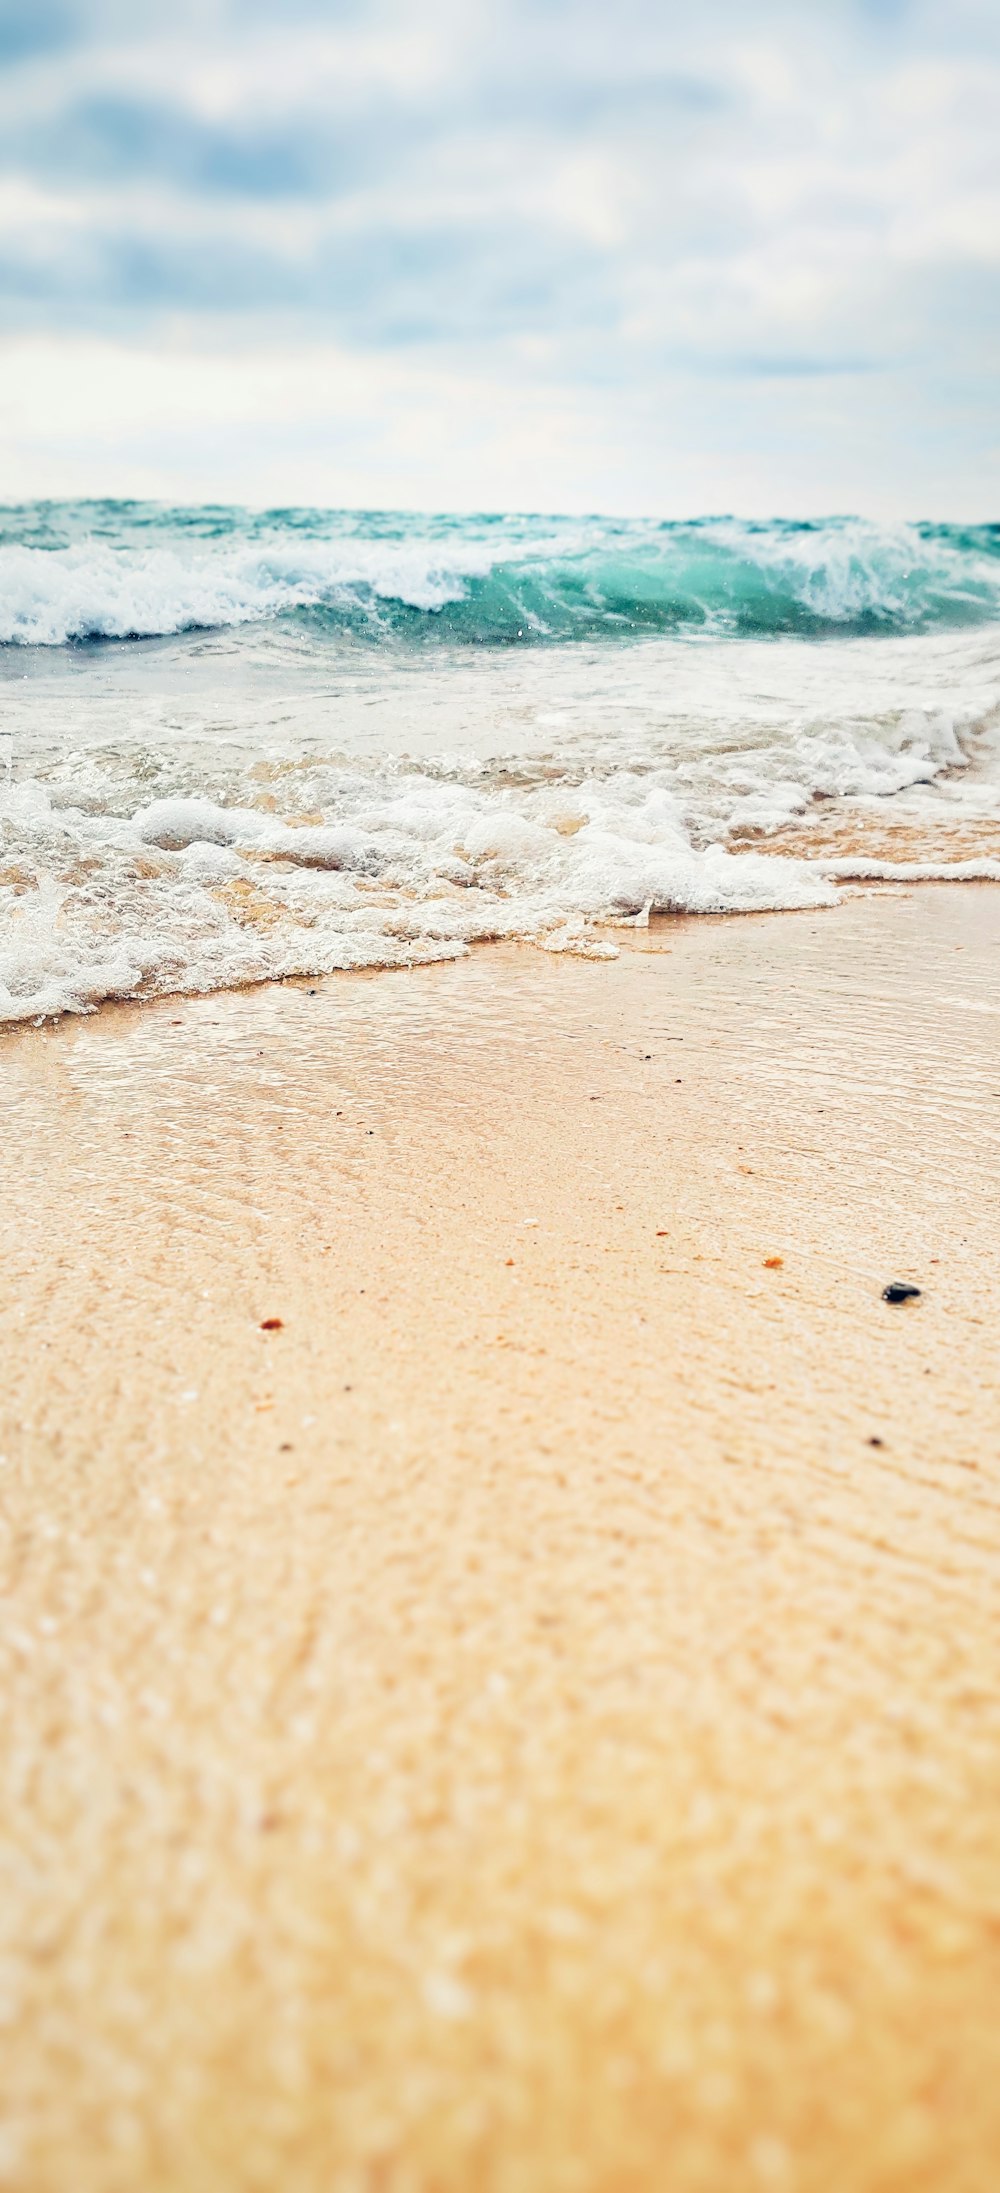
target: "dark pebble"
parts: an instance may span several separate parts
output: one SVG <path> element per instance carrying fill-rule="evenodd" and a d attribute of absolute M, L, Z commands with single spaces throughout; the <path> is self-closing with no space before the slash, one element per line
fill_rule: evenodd
<path fill-rule="evenodd" d="M 882 1298 L 885 1302 L 895 1305 L 919 1298 L 921 1294 L 921 1288 L 909 1283 L 894 1282 L 889 1284 L 883 1289 Z"/>

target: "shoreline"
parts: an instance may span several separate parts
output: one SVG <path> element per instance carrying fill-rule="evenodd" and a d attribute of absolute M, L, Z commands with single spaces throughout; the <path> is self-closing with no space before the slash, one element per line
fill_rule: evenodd
<path fill-rule="evenodd" d="M 1000 2146 L 997 1614 L 996 1172 L 1000 1133 L 999 897 L 947 883 L 754 922 L 702 915 L 658 921 L 605 963 L 496 945 L 458 961 L 147 1001 L 5 1034 L 0 1063 L 16 1128 L 0 1230 L 8 1340 L 0 1471 L 10 1617 L 3 1693 L 8 1910 L 0 2182 L 24 2193 L 272 2193 L 659 2193 L 986 2191 Z M 895 1278 L 922 1286 L 916 1306 L 890 1309 L 880 1290 Z"/>
<path fill-rule="evenodd" d="M 582 917 L 579 932 L 572 921 L 566 924 L 567 941 L 555 930 L 542 935 L 472 936 L 457 953 L 356 963 L 327 969 L 255 974 L 209 987 L 109 992 L 86 1002 L 0 1020 L 0 1042 L 67 1024 L 88 1023 L 96 1015 L 201 1003 L 285 989 L 300 990 L 362 978 L 406 977 L 431 968 L 445 969 L 480 955 L 540 955 L 589 961 L 614 958 L 638 950 L 672 950 L 669 939 L 692 923 L 699 925 L 823 918 L 859 897 L 875 901 L 945 889 L 990 890 L 1000 881 L 1000 859 L 970 850 L 965 859 L 950 864 L 918 857 L 908 863 L 893 859 L 832 856 L 817 862 L 817 873 L 834 886 L 837 898 L 810 905 L 761 905 L 699 911 L 644 909 L 641 914 L 611 918 Z M 732 848 L 738 854 L 752 852 L 783 859 L 793 856 L 794 838 L 769 840 L 771 853 L 749 838 Z M 260 910 L 248 900 L 245 924 L 254 926 Z M 907 835 L 921 851 L 915 832 Z"/>

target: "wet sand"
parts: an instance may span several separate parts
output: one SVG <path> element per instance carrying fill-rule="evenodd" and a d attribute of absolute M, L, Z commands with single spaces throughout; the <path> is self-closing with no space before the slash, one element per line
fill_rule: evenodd
<path fill-rule="evenodd" d="M 923 2193 L 992 2193 L 1000 2177 L 1000 1407 L 997 1396 L 1000 892 L 971 886 L 854 897 L 830 914 L 660 924 L 608 964 L 489 949 L 457 965 L 127 1008 L 3 1038 L 2 1685 L 0 2183 L 39 2193 Z M 891 1310 L 880 1289 L 896 1277 L 922 1286 L 919 1304 Z"/>

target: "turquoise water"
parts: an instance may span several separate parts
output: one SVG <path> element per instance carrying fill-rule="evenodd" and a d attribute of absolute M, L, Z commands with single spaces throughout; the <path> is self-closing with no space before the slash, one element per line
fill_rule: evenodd
<path fill-rule="evenodd" d="M 975 625 L 1000 617 L 1000 526 L 885 525 L 847 517 L 812 523 L 705 518 L 687 523 L 532 517 L 438 517 L 297 510 L 255 512 L 230 508 L 171 508 L 135 503 L 49 503 L 0 509 L 0 643 L 51 646 L 265 624 L 315 642 L 498 647 L 620 640 L 645 634 L 705 637 L 889 635 Z"/>

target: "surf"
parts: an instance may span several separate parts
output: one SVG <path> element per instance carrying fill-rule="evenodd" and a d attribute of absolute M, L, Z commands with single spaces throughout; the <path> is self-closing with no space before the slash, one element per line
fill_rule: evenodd
<path fill-rule="evenodd" d="M 492 648 L 619 642 L 655 635 L 696 639 L 881 637 L 979 625 L 1000 619 L 1000 526 L 882 525 L 850 516 L 805 522 L 708 517 L 683 523 L 559 518 L 423 518 L 379 513 L 210 511 L 113 503 L 26 505 L 0 511 L 0 646 L 45 649 L 132 642 L 252 625 L 299 628 L 317 645 Z"/>

